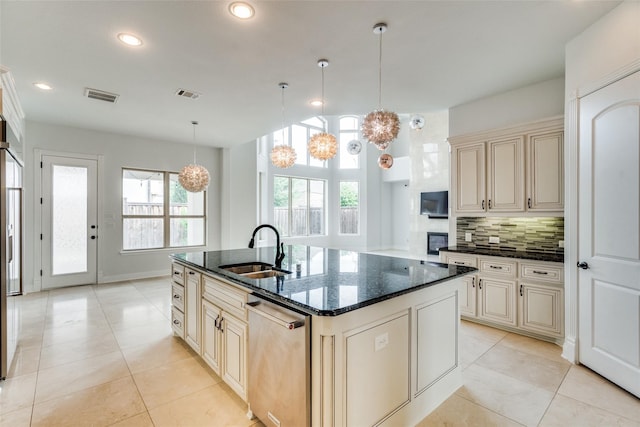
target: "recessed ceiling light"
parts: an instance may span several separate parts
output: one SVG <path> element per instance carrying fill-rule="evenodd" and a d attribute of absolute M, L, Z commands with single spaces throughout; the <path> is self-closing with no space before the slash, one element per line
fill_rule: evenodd
<path fill-rule="evenodd" d="M 255 12 L 254 8 L 250 4 L 242 2 L 234 2 L 229 5 L 229 10 L 232 15 L 240 19 L 248 19 L 254 16 Z"/>
<path fill-rule="evenodd" d="M 117 36 L 120 41 L 130 46 L 135 46 L 133 47 L 141 46 L 143 43 L 142 39 L 132 34 L 128 33 L 119 33 Z"/>
<path fill-rule="evenodd" d="M 323 105 L 323 101 L 318 99 L 314 100 L 311 100 L 310 103 L 313 106 L 321 106 Z"/>
<path fill-rule="evenodd" d="M 37 82 L 33 83 L 33 85 L 42 90 L 48 91 L 54 89 L 49 84 L 42 82 Z"/>

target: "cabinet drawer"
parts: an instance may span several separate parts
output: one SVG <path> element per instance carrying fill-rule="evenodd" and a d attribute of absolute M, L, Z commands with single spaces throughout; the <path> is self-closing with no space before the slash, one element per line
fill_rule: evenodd
<path fill-rule="evenodd" d="M 239 290 L 232 286 L 226 284 L 220 281 L 204 275 L 204 288 L 203 297 L 215 304 L 227 312 L 242 320 L 247 320 L 247 312 L 246 307 L 247 297 L 247 293 Z"/>
<path fill-rule="evenodd" d="M 172 306 L 178 309 L 184 313 L 184 287 L 177 284 L 172 284 Z"/>
<path fill-rule="evenodd" d="M 516 277 L 517 267 L 517 261 L 509 261 L 501 259 L 496 259 L 492 258 L 490 259 L 480 258 L 479 263 L 480 264 L 479 269 L 483 274 L 489 274 L 494 276 L 514 278 Z"/>
<path fill-rule="evenodd" d="M 175 283 L 184 284 L 184 267 L 178 264 L 173 263 L 171 268 L 172 272 L 171 271 L 172 279 Z"/>
<path fill-rule="evenodd" d="M 539 264 L 520 262 L 520 277 L 523 278 L 532 280 L 556 283 L 560 284 L 563 283 L 563 267 L 549 264 Z"/>
<path fill-rule="evenodd" d="M 477 267 L 477 259 L 475 256 L 465 255 L 454 253 L 446 252 L 444 255 L 447 264 L 459 265 L 473 267 Z"/>
<path fill-rule="evenodd" d="M 180 337 L 184 339 L 184 314 L 174 306 L 172 309 L 172 317 L 171 321 L 173 330 L 175 335 Z"/>

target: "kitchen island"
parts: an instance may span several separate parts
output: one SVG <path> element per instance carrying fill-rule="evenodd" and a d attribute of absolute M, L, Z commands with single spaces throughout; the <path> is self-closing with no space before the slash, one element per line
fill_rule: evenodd
<path fill-rule="evenodd" d="M 257 349 L 248 348 L 247 336 L 251 334 L 246 308 L 252 298 L 259 297 L 304 314 L 308 316 L 308 374 L 295 381 L 307 383 L 307 422 L 314 426 L 415 425 L 462 385 L 458 356 L 458 330 L 459 322 L 458 295 L 463 275 L 474 272 L 474 268 L 307 246 L 286 246 L 283 269 L 291 273 L 273 277 L 255 278 L 232 271 L 228 266 L 255 263 L 274 264 L 275 247 L 176 254 L 172 255 L 174 330 L 251 406 L 251 392 L 247 393 L 247 356 Z M 276 425 L 260 416 L 265 425 Z M 278 348 L 279 352 L 287 352 L 288 348 Z"/>

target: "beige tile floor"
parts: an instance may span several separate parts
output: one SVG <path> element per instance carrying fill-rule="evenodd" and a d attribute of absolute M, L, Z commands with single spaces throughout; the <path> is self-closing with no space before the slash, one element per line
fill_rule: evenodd
<path fill-rule="evenodd" d="M 72 287 L 18 297 L 22 329 L 18 351 L 8 380 L 0 384 L 0 427 L 43 426 L 261 426 L 260 422 L 248 420 L 245 415 L 246 405 L 180 340 L 173 337 L 170 327 L 170 285 L 167 278 L 159 278 L 104 285 Z M 465 384 L 418 426 L 640 426 L 640 401 L 585 368 L 571 365 L 562 359 L 557 346 L 467 322 L 462 322 L 461 359 Z"/>

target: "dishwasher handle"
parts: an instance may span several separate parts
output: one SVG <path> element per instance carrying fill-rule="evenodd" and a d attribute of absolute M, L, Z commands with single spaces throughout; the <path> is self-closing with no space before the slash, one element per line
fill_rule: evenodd
<path fill-rule="evenodd" d="M 289 330 L 293 330 L 305 325 L 304 320 L 299 320 L 289 321 L 281 319 L 273 314 L 258 308 L 262 303 L 261 301 L 252 301 L 247 303 L 247 309 L 252 312 L 269 320 Z M 271 310 L 275 312 L 277 310 Z"/>

